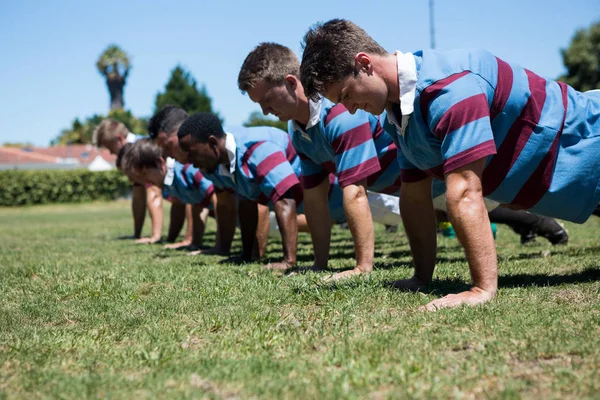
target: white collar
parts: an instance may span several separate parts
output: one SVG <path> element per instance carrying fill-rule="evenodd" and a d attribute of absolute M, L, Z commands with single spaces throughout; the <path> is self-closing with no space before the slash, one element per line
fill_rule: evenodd
<path fill-rule="evenodd" d="M 401 133 L 403 135 L 407 126 L 409 117 L 414 111 L 414 103 L 416 91 L 417 77 L 416 62 L 413 53 L 403 53 L 400 51 L 396 51 L 395 53 L 397 61 L 400 107 L 402 115 L 402 121 L 396 121 L 396 119 L 392 112 L 388 109 L 388 119 L 396 125 L 401 127 Z"/>
<path fill-rule="evenodd" d="M 308 107 L 309 105 L 309 118 L 308 122 L 306 126 L 306 130 L 307 130 L 315 126 L 320 122 L 320 118 L 323 100 L 321 97 L 318 101 L 309 100 Z M 292 125 L 293 129 L 304 133 L 304 129 L 300 126 L 296 120 L 292 120 Z"/>
<path fill-rule="evenodd" d="M 172 157 L 167 157 L 166 160 L 166 165 L 167 169 L 165 177 L 163 183 L 167 186 L 171 186 L 173 183 L 174 177 L 175 159 L 171 158 Z"/>
<path fill-rule="evenodd" d="M 402 115 L 409 115 L 413 113 L 414 109 L 414 102 L 416 90 L 417 77 L 416 62 L 413 53 L 403 53 L 399 51 L 396 51 L 398 73 L 399 85 L 399 96 Z"/>
<path fill-rule="evenodd" d="M 129 131 L 126 137 L 126 143 L 134 143 L 136 142 L 137 136 L 134 134 L 130 132 Z"/>
<path fill-rule="evenodd" d="M 227 152 L 229 163 L 229 171 L 221 164 L 219 168 L 223 175 L 228 175 L 233 176 L 236 168 L 236 143 L 233 134 L 229 133 L 225 133 L 225 147 Z"/>

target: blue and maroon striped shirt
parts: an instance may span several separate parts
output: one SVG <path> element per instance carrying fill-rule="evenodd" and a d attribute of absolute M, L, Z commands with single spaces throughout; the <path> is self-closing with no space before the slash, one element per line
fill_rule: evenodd
<path fill-rule="evenodd" d="M 385 128 L 402 150 L 400 160 L 403 181 L 420 181 L 426 174 L 444 180 L 444 175 L 482 158 L 488 159 L 482 178 L 484 196 L 499 202 L 545 215 L 583 223 L 600 202 L 600 93 L 581 93 L 561 82 L 545 79 L 526 69 L 503 61 L 486 51 L 459 50 L 447 52 L 427 51 L 413 53 L 418 78 L 414 84 L 414 106 L 411 115 L 401 108 L 388 110 L 388 117 L 394 124 L 384 124 Z M 398 55 L 399 78 L 410 76 L 401 70 L 408 67 L 400 61 L 403 54 Z M 403 134 L 400 127 L 402 119 L 409 121 Z"/>
<path fill-rule="evenodd" d="M 250 200 L 254 200 L 261 204 L 271 206 L 280 199 L 286 192 L 290 191 L 297 202 L 297 213 L 303 213 L 303 191 L 300 183 L 301 177 L 300 160 L 292 145 L 290 136 L 286 132 L 276 128 L 266 127 L 235 127 L 225 131 L 235 140 L 235 161 L 233 171 L 229 173 L 222 173 L 218 170 L 210 173 L 205 173 L 206 177 L 210 179 L 218 190 L 224 190 L 236 192 L 239 196 Z M 329 204 L 331 220 L 338 221 L 344 221 L 343 204 L 341 190 L 336 180 L 330 177 Z"/>
<path fill-rule="evenodd" d="M 294 121 L 289 122 L 288 129 L 292 138 L 292 142 L 300 158 L 303 178 L 303 186 L 308 189 L 315 187 L 331 173 L 337 176 L 341 188 L 365 179 L 367 180 L 367 187 L 370 191 L 392 194 L 397 193 L 400 185 L 400 169 L 397 159 L 397 148 L 388 135 L 384 133 L 379 118 L 359 109 L 353 116 L 341 103 L 337 105 L 324 98 L 318 102 L 309 101 L 310 113 L 309 122 L 305 128 Z"/>
<path fill-rule="evenodd" d="M 190 164 L 181 164 L 175 160 L 173 172 L 174 174 L 172 183 L 169 185 L 164 184 L 162 192 L 164 198 L 168 200 L 173 196 L 187 204 L 199 205 L 203 207 L 208 207 L 212 206 L 210 201 L 211 197 L 214 192 L 214 187 L 211 181 L 205 178 L 199 170 Z"/>

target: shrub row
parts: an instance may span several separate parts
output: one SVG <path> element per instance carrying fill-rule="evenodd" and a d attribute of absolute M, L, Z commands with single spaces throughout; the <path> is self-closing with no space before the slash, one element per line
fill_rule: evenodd
<path fill-rule="evenodd" d="M 0 171 L 0 206 L 16 206 L 38 204 L 85 202 L 96 200 L 110 200 L 127 194 L 131 190 L 131 185 L 127 178 L 118 170 L 95 172 L 76 169 L 78 170 L 34 170 L 30 171 L 14 170 Z"/>

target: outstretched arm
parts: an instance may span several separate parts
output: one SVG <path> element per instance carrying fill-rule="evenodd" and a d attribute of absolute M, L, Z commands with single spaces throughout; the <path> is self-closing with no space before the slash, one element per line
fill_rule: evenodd
<path fill-rule="evenodd" d="M 292 198 L 283 197 L 275 202 L 275 213 L 282 239 L 283 251 L 283 261 L 279 263 L 271 263 L 268 267 L 272 269 L 285 270 L 294 266 L 296 262 L 298 230 L 296 208 L 296 201 Z"/>
<path fill-rule="evenodd" d="M 349 228 L 353 237 L 355 246 L 356 267 L 352 270 L 340 272 L 332 276 L 331 279 L 336 279 L 345 278 L 350 276 L 370 273 L 373 269 L 374 255 L 374 228 L 366 190 L 366 178 L 356 183 L 343 187 L 343 193 L 344 209 Z"/>
<path fill-rule="evenodd" d="M 162 232 L 163 213 L 162 206 L 162 199 L 161 190 L 156 186 L 150 186 L 146 188 L 146 202 L 152 222 L 152 237 L 140 239 L 136 243 L 155 243 L 161 240 Z"/>
<path fill-rule="evenodd" d="M 227 254 L 230 252 L 231 246 L 235 232 L 238 211 L 237 206 L 237 197 L 233 194 L 225 191 L 217 194 L 216 197 L 216 203 L 217 237 L 216 244 L 218 253 Z"/>
<path fill-rule="evenodd" d="M 163 247 L 170 249 L 175 249 L 181 247 L 188 246 L 191 242 L 191 232 L 191 209 L 188 215 L 188 206 L 174 197 L 171 201 L 170 220 L 168 233 L 166 241 L 171 243 L 166 245 Z M 188 223 L 186 229 L 186 233 L 182 242 L 174 242 L 177 240 L 186 218 Z"/>
<path fill-rule="evenodd" d="M 256 240 L 256 235 L 258 223 L 258 211 L 257 202 L 249 199 L 239 199 L 239 211 L 240 225 L 242 240 L 242 257 L 243 261 L 251 261 Z"/>
<path fill-rule="evenodd" d="M 134 237 L 138 240 L 141 236 L 141 235 L 145 218 L 146 208 L 146 190 L 143 185 L 134 184 L 132 194 L 132 211 L 134 222 Z"/>
<path fill-rule="evenodd" d="M 330 212 L 328 202 L 329 181 L 326 177 L 319 185 L 312 188 L 304 190 L 304 208 L 307 222 L 310 232 L 313 246 L 314 256 L 314 260 L 313 269 L 327 269 L 330 246 L 331 227 L 330 220 Z"/>
<path fill-rule="evenodd" d="M 411 290 L 417 290 L 430 283 L 433 275 L 436 259 L 436 248 L 437 244 L 436 229 L 436 221 L 432 198 L 432 178 L 426 178 L 416 182 L 403 182 L 400 191 L 400 207 L 403 223 L 409 242 L 413 259 L 414 269 L 414 274 L 412 278 L 395 282 L 395 286 Z"/>
<path fill-rule="evenodd" d="M 454 307 L 464 304 L 474 305 L 486 302 L 493 298 L 497 291 L 498 270 L 495 245 L 490 226 L 488 214 L 483 201 L 481 178 L 487 160 L 483 158 L 465 166 L 448 173 L 446 177 L 447 191 L 447 206 L 450 219 L 459 240 L 464 247 L 467 260 L 469 265 L 473 286 L 469 291 L 449 295 L 431 302 L 425 307 L 429 310 L 434 310 L 445 307 Z"/>

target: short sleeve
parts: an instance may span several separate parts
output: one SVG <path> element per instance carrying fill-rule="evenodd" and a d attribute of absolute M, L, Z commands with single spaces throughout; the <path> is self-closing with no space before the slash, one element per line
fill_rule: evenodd
<path fill-rule="evenodd" d="M 490 109 L 488 95 L 482 88 L 476 76 L 467 70 L 437 82 L 424 89 L 421 94 L 420 100 L 423 119 L 427 124 L 431 132 L 441 141 L 442 165 L 445 174 L 485 157 L 496 154 L 496 148 L 490 120 Z"/>
<path fill-rule="evenodd" d="M 249 148 L 247 153 L 252 153 L 242 162 L 242 168 L 246 174 L 251 171 L 251 178 L 259 188 L 260 194 L 258 201 L 264 204 L 267 202 L 275 203 L 289 190 L 296 186 L 300 189 L 300 183 L 295 171 L 290 163 L 287 159 L 283 149 L 271 142 L 258 142 Z"/>
<path fill-rule="evenodd" d="M 375 130 L 382 130 L 378 118 L 359 109 L 355 114 L 350 114 L 343 105 L 339 104 L 330 109 L 324 122 L 323 120 L 325 136 L 334 152 L 336 171 L 340 186 L 344 187 L 362 180 L 380 171 L 381 167 L 373 138 Z"/>

